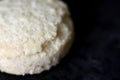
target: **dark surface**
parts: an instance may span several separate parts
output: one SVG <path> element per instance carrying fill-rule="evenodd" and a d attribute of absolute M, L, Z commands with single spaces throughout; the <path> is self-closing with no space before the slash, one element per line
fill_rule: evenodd
<path fill-rule="evenodd" d="M 120 2 L 113 0 L 103 0 L 95 2 L 96 1 L 90 0 L 83 0 L 85 1 L 77 0 L 64 0 L 69 6 L 71 13 L 75 26 L 75 31 L 76 35 L 74 43 L 68 55 L 61 61 L 59 65 L 51 69 L 50 71 L 44 72 L 41 74 L 30 76 L 28 75 L 23 77 L 21 76 L 17 76 L 9 75 L 4 73 L 0 73 L 0 80 L 120 80 L 120 33 Z"/>

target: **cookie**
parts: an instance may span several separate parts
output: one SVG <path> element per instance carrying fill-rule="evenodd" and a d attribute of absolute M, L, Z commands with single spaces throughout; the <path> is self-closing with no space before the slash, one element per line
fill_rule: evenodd
<path fill-rule="evenodd" d="M 48 70 L 53 66 L 54 66 L 59 63 L 60 60 L 65 56 L 69 49 L 72 43 L 74 30 L 73 32 L 73 26 L 72 21 L 70 17 L 69 11 L 66 5 L 62 1 L 58 0 L 3 0 L 1 1 L 0 2 L 0 70 L 7 73 L 16 75 L 35 74 L 40 73 L 46 70 Z"/>

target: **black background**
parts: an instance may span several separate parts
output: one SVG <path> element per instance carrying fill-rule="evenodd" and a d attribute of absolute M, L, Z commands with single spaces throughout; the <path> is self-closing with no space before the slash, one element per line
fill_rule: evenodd
<path fill-rule="evenodd" d="M 72 18 L 74 22 L 75 28 L 75 40 L 73 45 L 69 53 L 60 63 L 60 64 L 53 68 L 49 71 L 44 72 L 41 74 L 31 76 L 29 75 L 22 77 L 24 76 L 19 76 L 9 75 L 4 73 L 0 73 L 0 80 L 120 80 L 120 33 L 120 3 L 119 1 L 111 0 L 85 0 L 63 0 L 68 4 L 71 14 Z"/>

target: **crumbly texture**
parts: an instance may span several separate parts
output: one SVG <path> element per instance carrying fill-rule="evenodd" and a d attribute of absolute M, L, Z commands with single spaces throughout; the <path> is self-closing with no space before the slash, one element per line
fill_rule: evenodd
<path fill-rule="evenodd" d="M 45 70 L 49 70 L 51 67 L 56 65 L 59 61 L 67 52 L 72 42 L 73 36 L 73 27 L 72 22 L 69 16 L 69 12 L 67 7 L 62 1 L 56 0 L 4 0 L 0 1 L 0 70 L 8 73 L 17 75 L 34 74 L 39 73 Z"/>

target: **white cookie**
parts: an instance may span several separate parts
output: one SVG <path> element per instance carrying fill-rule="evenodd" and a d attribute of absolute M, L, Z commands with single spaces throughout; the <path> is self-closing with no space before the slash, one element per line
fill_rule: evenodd
<path fill-rule="evenodd" d="M 49 70 L 51 67 L 56 65 L 59 61 L 67 52 L 72 42 L 73 36 L 73 27 L 72 22 L 69 16 L 69 12 L 67 7 L 62 1 L 56 0 L 4 0 L 0 1 L 0 70 L 7 73 L 18 75 L 33 74 L 40 73 L 45 70 Z"/>

